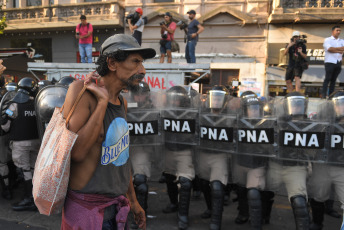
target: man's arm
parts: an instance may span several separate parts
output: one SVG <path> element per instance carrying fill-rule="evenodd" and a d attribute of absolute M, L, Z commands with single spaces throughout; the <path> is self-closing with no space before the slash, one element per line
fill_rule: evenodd
<path fill-rule="evenodd" d="M 93 31 L 93 27 L 90 23 L 89 26 L 89 28 L 87 29 L 89 29 L 87 34 L 85 35 L 79 37 L 81 38 L 86 38 L 92 35 Z"/>
<path fill-rule="evenodd" d="M 132 175 L 130 172 L 130 180 L 128 189 L 127 194 L 126 194 L 130 204 L 131 210 L 133 212 L 135 220 L 139 227 L 140 228 L 145 230 L 146 228 L 146 219 L 144 210 L 142 208 L 138 202 L 136 198 L 135 190 L 134 189 L 132 179 Z"/>
<path fill-rule="evenodd" d="M 134 30 L 138 28 L 138 27 L 135 23 L 134 27 L 131 23 L 131 19 L 128 19 L 128 22 L 129 28 L 132 34 Z"/>
<path fill-rule="evenodd" d="M 306 59 L 307 57 L 306 50 L 306 46 L 303 46 L 298 48 L 298 52 L 303 59 Z"/>
<path fill-rule="evenodd" d="M 103 126 L 103 121 L 105 114 L 106 109 L 108 102 L 108 94 L 105 88 L 99 87 L 94 83 L 90 82 L 92 83 L 87 84 L 87 91 L 84 93 L 75 109 L 75 110 L 68 124 L 68 129 L 75 133 L 79 135 L 72 149 L 71 155 L 73 162 L 82 162 L 86 157 L 90 148 L 94 145 L 99 136 L 100 133 Z M 84 85 L 83 81 L 74 81 L 70 86 L 67 93 L 63 112 L 64 118 L 66 118 L 72 107 L 79 93 Z"/>
<path fill-rule="evenodd" d="M 172 22 L 168 28 L 164 23 L 162 26 L 162 28 L 168 32 L 168 33 L 173 34 L 176 28 L 176 26 L 172 25 Z"/>
<path fill-rule="evenodd" d="M 331 41 L 328 37 L 326 40 L 325 38 L 323 45 L 324 49 L 331 53 L 343 53 L 344 51 L 344 46 L 340 47 L 331 47 L 330 41 Z"/>
<path fill-rule="evenodd" d="M 295 42 L 291 41 L 293 42 L 290 42 L 287 46 L 284 51 L 284 55 L 287 55 L 289 52 L 290 46 L 291 48 L 294 44 L 295 46 Z"/>

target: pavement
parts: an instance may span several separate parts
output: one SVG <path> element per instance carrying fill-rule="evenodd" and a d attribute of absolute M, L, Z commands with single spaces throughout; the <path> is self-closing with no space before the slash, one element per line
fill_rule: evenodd
<path fill-rule="evenodd" d="M 5 230 L 9 229 L 18 230 L 41 230 L 43 229 L 56 230 L 60 229 L 61 215 L 45 216 L 33 211 L 28 211 L 16 212 L 11 209 L 11 204 L 19 200 L 22 195 L 22 187 L 18 187 L 14 192 L 14 199 L 9 201 L 0 197 L 0 230 Z M 147 230 L 177 230 L 177 217 L 175 213 L 169 214 L 164 214 L 161 210 L 168 204 L 168 198 L 165 184 L 160 184 L 156 181 L 149 181 L 149 188 Z M 288 230 L 295 229 L 295 225 L 292 210 L 286 196 L 276 195 L 271 216 L 270 224 L 264 225 L 263 230 Z M 190 206 L 190 225 L 189 230 L 207 230 L 209 225 L 209 219 L 205 220 L 200 218 L 201 213 L 206 209 L 205 200 L 201 197 L 200 199 L 192 199 Z M 222 230 L 239 230 L 250 229 L 249 223 L 241 225 L 235 224 L 234 220 L 237 214 L 237 203 L 231 201 L 229 205 L 224 207 L 222 226 Z M 338 219 L 325 215 L 324 229 L 340 229 L 342 219 Z M 334 209 L 342 214 L 339 202 L 335 202 Z M 233 193 L 231 193 L 231 200 L 237 196 Z"/>

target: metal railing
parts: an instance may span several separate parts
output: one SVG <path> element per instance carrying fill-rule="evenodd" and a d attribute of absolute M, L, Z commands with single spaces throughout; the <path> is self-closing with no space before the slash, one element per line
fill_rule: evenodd
<path fill-rule="evenodd" d="M 281 0 L 281 7 L 286 8 L 343 8 L 343 4 L 344 0 Z"/>

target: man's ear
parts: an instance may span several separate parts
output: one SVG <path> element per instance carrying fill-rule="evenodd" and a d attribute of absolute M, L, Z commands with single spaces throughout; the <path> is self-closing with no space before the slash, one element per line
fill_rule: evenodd
<path fill-rule="evenodd" d="M 111 58 L 108 57 L 107 59 L 108 67 L 110 71 L 116 71 L 117 65 L 117 61 L 116 63 L 115 59 Z"/>

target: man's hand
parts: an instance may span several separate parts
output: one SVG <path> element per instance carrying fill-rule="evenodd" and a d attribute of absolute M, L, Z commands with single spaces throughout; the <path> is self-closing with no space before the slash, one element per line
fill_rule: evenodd
<path fill-rule="evenodd" d="M 301 54 L 302 52 L 302 47 L 299 47 L 297 51 L 297 52 Z"/>
<path fill-rule="evenodd" d="M 293 41 L 291 41 L 288 46 L 287 48 L 289 48 L 295 45 L 295 42 Z"/>
<path fill-rule="evenodd" d="M 197 33 L 192 33 L 191 36 L 193 38 L 197 37 Z"/>
<path fill-rule="evenodd" d="M 103 81 L 100 77 L 96 72 L 95 70 L 87 75 L 85 81 L 84 80 L 84 85 L 87 85 L 87 89 L 92 93 L 93 93 L 96 98 L 97 98 L 98 102 L 103 101 L 107 103 L 109 100 L 109 95 L 107 89 L 106 89 Z M 96 80 L 96 83 L 93 81 Z"/>
<path fill-rule="evenodd" d="M 137 201 L 135 203 L 131 204 L 131 211 L 133 212 L 135 221 L 137 225 L 138 225 L 140 229 L 146 230 L 146 218 L 144 210 L 142 208 Z"/>
<path fill-rule="evenodd" d="M 4 60 L 0 59 L 0 74 L 2 74 L 6 69 L 6 67 L 2 65 L 3 61 Z"/>

